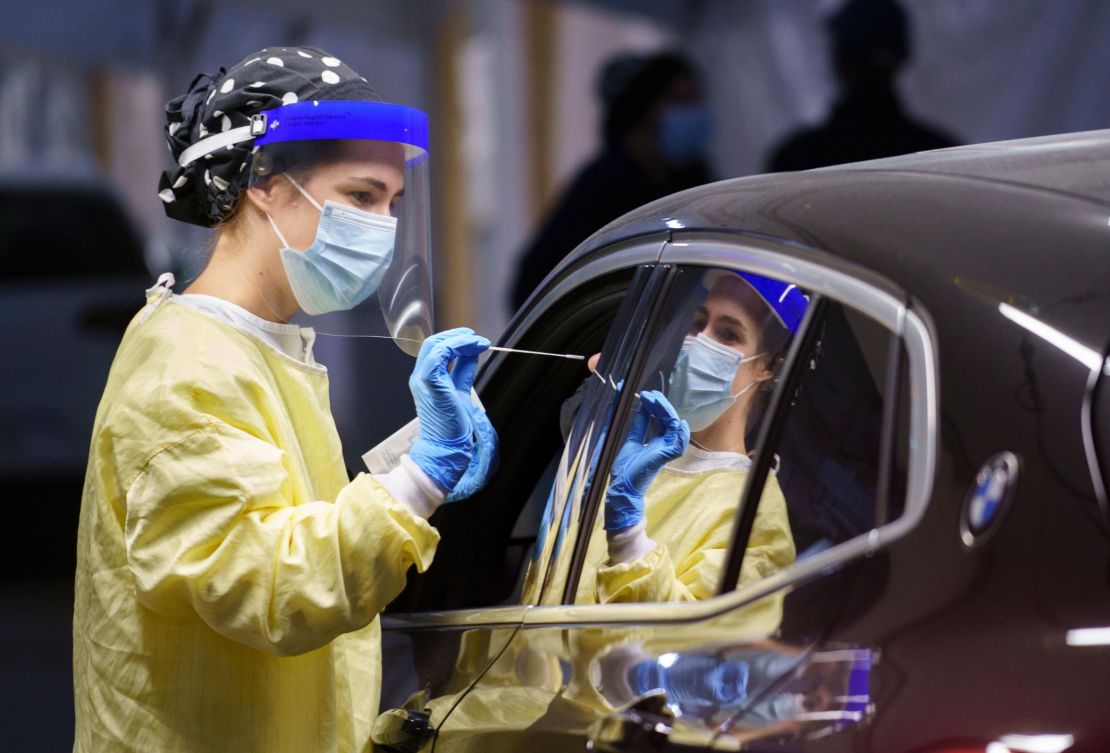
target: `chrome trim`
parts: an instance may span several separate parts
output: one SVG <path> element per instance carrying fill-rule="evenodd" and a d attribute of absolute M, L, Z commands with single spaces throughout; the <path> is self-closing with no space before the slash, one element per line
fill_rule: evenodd
<path fill-rule="evenodd" d="M 928 505 L 935 479 L 939 442 L 937 419 L 939 415 L 939 374 L 936 356 L 936 345 L 932 327 L 925 314 L 910 308 L 905 311 L 905 330 L 902 334 L 908 357 L 911 396 L 909 453 L 912 460 L 909 464 L 904 514 L 897 520 L 880 529 L 880 546 L 884 546 L 901 537 L 919 523 Z"/>
<path fill-rule="evenodd" d="M 518 322 L 511 322 L 513 337 L 500 344 L 511 348 L 523 333 L 527 332 L 538 318 L 557 301 L 571 290 L 589 279 L 612 272 L 659 261 L 668 239 L 655 236 L 648 239 L 640 238 L 616 243 L 600 258 L 592 260 L 568 275 L 552 289 L 535 305 L 530 308 L 526 317 Z M 599 249 L 591 253 L 600 253 Z"/>
<path fill-rule="evenodd" d="M 501 628 L 519 625 L 529 607 L 525 605 L 515 605 L 463 610 L 413 613 L 395 615 L 389 614 L 380 616 L 382 630 L 394 631 L 443 630 L 467 630 L 479 628 Z"/>
<path fill-rule="evenodd" d="M 1110 356 L 1103 360 L 1102 368 L 1091 370 L 1081 409 L 1081 435 L 1088 467 L 1097 501 L 1105 522 L 1110 523 L 1110 491 L 1105 487 L 1102 464 L 1100 463 L 1094 437 L 1094 395 L 1101 379 L 1110 380 Z M 1110 385 L 1103 385 L 1103 389 L 1107 389 Z"/>
<path fill-rule="evenodd" d="M 864 269 L 856 269 L 837 258 L 796 245 L 788 245 L 750 236 L 687 231 L 675 233 L 673 242 L 667 244 L 660 258 L 661 263 L 686 264 L 732 267 L 742 265 L 749 271 L 793 283 L 858 309 L 901 336 L 902 314 L 905 308 L 903 300 L 895 293 L 898 289 L 886 280 Z"/>

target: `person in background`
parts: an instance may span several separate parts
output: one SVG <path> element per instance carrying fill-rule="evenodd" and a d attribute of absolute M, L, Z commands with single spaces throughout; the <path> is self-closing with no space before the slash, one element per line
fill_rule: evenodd
<path fill-rule="evenodd" d="M 164 274 L 124 333 L 96 416 L 80 513 L 73 627 L 73 667 L 76 723 L 74 751 L 367 751 L 378 706 L 381 669 L 380 611 L 403 589 L 408 569 L 426 570 L 440 538 L 427 519 L 439 505 L 464 498 L 481 486 L 497 437 L 469 395 L 479 356 L 490 343 L 465 328 L 426 337 L 409 382 L 420 421 L 419 436 L 394 470 L 348 477 L 330 404 L 328 373 L 313 357 L 314 330 L 289 322 L 294 315 L 350 310 L 371 296 L 427 216 L 407 210 L 401 196 L 420 193 L 412 166 L 427 163 L 426 118 L 418 110 L 382 102 L 363 77 L 321 49 L 281 47 L 265 49 L 212 77 L 200 76 L 166 107 L 166 135 L 176 166 L 163 174 L 159 195 L 170 217 L 213 229 L 214 247 L 204 271 L 180 294 L 172 292 L 172 275 Z"/>
<path fill-rule="evenodd" d="M 603 146 L 600 152 L 577 173 L 521 256 L 516 278 L 511 293 L 511 304 L 516 310 L 558 262 L 591 234 L 618 217 L 652 200 L 713 180 L 705 158 L 711 129 L 699 76 L 692 62 L 674 51 L 651 54 L 623 54 L 605 65 L 598 82 L 598 93 L 603 105 Z"/>
<path fill-rule="evenodd" d="M 773 150 L 767 168 L 771 172 L 803 170 L 955 146 L 958 142 L 947 133 L 913 119 L 901 105 L 896 89 L 897 75 L 911 57 L 910 27 L 904 10 L 893 0 L 850 0 L 826 22 L 831 40 L 832 64 L 839 87 L 839 96 L 826 120 L 816 127 L 803 129 L 789 136 Z"/>

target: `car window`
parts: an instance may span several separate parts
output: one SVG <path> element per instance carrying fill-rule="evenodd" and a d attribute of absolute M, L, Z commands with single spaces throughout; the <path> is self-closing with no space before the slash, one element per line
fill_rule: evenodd
<path fill-rule="evenodd" d="M 614 520 L 626 525 L 638 515 L 622 518 L 608 509 L 615 501 L 627 507 L 627 488 L 620 454 L 607 474 L 608 491 L 595 519 L 573 599 L 578 604 L 699 600 L 776 574 L 900 515 L 904 501 L 906 441 L 898 441 L 899 410 L 885 411 L 886 404 L 899 405 L 889 376 L 899 374 L 900 343 L 888 329 L 846 305 L 827 299 L 811 313 L 811 301 L 820 299 L 791 283 L 736 269 L 715 269 L 691 266 L 680 268 L 636 385 L 639 406 L 651 390 L 663 393 L 675 412 L 691 426 L 690 442 L 677 458 L 668 459 L 643 487 L 642 517 L 633 528 L 616 528 Z M 665 421 L 654 418 L 644 437 L 634 435 L 634 420 L 622 427 L 622 452 L 633 458 L 666 436 Z M 800 340 L 803 324 L 814 329 L 805 341 Z M 744 546 L 733 552 L 738 535 Z M 770 420 L 777 401 L 777 421 Z"/>
<path fill-rule="evenodd" d="M 119 202 L 107 191 L 32 187 L 16 189 L 0 187 L 0 281 L 15 279 L 48 279 L 107 276 L 125 274 L 147 275 L 141 242 Z"/>
<path fill-rule="evenodd" d="M 386 611 L 393 613 L 449 610 L 520 603 L 524 590 L 537 599 L 547 574 L 546 564 L 563 549 L 552 539 L 541 538 L 541 531 L 551 529 L 551 518 L 566 511 L 567 478 L 587 478 L 589 462 L 568 465 L 567 457 L 587 457 L 596 450 L 596 431 L 570 431 L 576 418 L 603 416 L 613 408 L 613 394 L 588 388 L 586 361 L 494 353 L 479 374 L 477 390 L 500 439 L 499 467 L 485 488 L 466 502 L 442 506 L 430 520 L 442 536 L 432 565 L 424 575 L 410 570 L 408 586 Z M 512 343 L 514 348 L 587 355 L 604 350 L 619 357 L 627 328 L 652 276 L 652 268 L 621 270 L 592 279 L 551 306 Z M 563 494 L 557 506 L 552 501 L 555 490 Z"/>
<path fill-rule="evenodd" d="M 808 292 L 792 284 L 737 270 L 696 267 L 679 267 L 634 384 L 636 397 L 607 480 L 608 488 L 593 525 L 574 598 L 575 604 L 701 600 L 717 594 L 738 505 L 759 448 L 755 444 L 766 407 L 808 304 Z M 760 519 L 772 541 L 762 566 L 768 572 L 783 569 L 794 561 L 794 549 L 783 499 L 770 487 Z M 672 436 L 678 418 L 686 422 L 691 433 L 685 447 L 676 446 Z M 660 410 L 673 410 L 674 417 L 661 417 Z M 658 395 L 665 396 L 665 408 L 659 408 Z"/>

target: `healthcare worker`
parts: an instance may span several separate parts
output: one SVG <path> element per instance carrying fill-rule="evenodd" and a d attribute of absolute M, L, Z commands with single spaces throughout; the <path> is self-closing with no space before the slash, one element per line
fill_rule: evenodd
<path fill-rule="evenodd" d="M 366 751 L 378 709 L 381 647 L 378 614 L 403 588 L 410 565 L 423 572 L 431 563 L 439 535 L 426 519 L 439 505 L 465 496 L 483 484 L 497 437 L 469 396 L 478 356 L 490 343 L 466 328 L 424 338 L 410 382 L 421 427 L 411 450 L 389 474 L 348 477 L 329 404 L 327 371 L 312 357 L 314 331 L 287 322 L 298 311 L 316 314 L 353 308 L 381 289 L 389 331 L 414 336 L 429 323 L 426 214 L 427 120 L 420 111 L 381 102 L 364 78 L 326 52 L 313 48 L 268 48 L 213 77 L 198 76 L 185 94 L 168 103 L 166 133 L 177 167 L 163 176 L 159 194 L 170 217 L 216 229 L 214 251 L 203 273 L 180 295 L 165 275 L 124 333 L 95 421 L 80 518 L 74 625 L 75 751 Z"/>
<path fill-rule="evenodd" d="M 713 271 L 705 275 L 706 298 L 697 310 L 668 381 L 668 395 L 644 390 L 631 428 L 613 464 L 604 506 L 603 535 L 592 536 L 577 596 L 579 603 L 701 600 L 717 593 L 739 500 L 753 463 L 745 441 L 766 401 L 792 335 L 796 331 L 808 302 L 796 287 L 754 274 Z M 783 495 L 773 472 L 767 477 L 741 569 L 740 583 L 750 583 L 783 569 L 794 561 L 795 551 Z M 656 423 L 661 431 L 647 441 L 649 427 Z"/>

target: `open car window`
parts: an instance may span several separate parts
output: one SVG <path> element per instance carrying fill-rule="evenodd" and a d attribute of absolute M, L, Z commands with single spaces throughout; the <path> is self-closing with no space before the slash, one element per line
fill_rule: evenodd
<path fill-rule="evenodd" d="M 573 536 L 567 536 L 568 490 L 578 495 L 597 460 L 598 438 L 615 404 L 614 391 L 592 387 L 585 361 L 507 354 L 494 354 L 479 376 L 478 391 L 501 441 L 499 467 L 485 488 L 467 501 L 441 507 L 430 521 L 442 534 L 433 564 L 424 575 L 411 570 L 407 587 L 386 611 L 394 614 L 510 605 L 539 599 L 549 575 L 548 565 L 573 551 Z M 654 267 L 622 269 L 590 280 L 562 297 L 512 343 L 516 348 L 585 355 L 605 351 L 608 367 L 630 357 L 629 339 L 651 298 Z"/>

